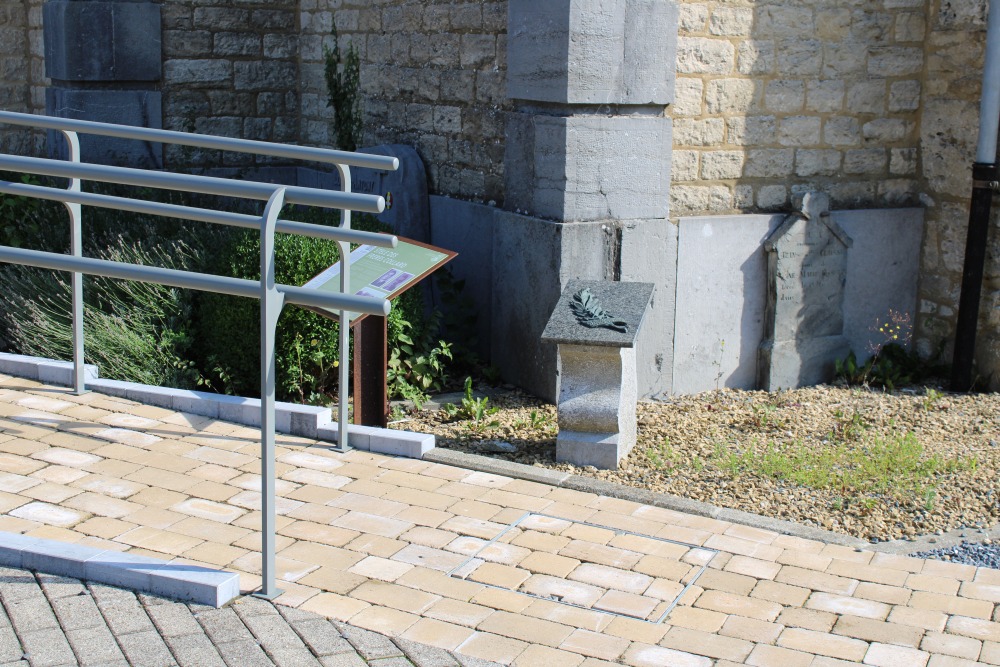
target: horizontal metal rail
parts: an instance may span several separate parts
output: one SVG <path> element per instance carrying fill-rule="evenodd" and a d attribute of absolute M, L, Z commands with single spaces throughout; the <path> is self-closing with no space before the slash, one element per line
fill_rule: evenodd
<path fill-rule="evenodd" d="M 15 183 L 0 180 L 0 193 L 63 202 L 128 211 L 144 214 L 199 221 L 259 230 L 261 217 L 181 205 L 147 201 L 86 192 L 73 192 L 62 189 L 30 184 Z M 371 245 L 381 247 L 396 248 L 399 239 L 393 235 L 283 220 L 277 220 L 275 231 L 329 240 Z"/>
<path fill-rule="evenodd" d="M 167 130 L 118 125 L 98 122 L 58 118 L 0 110 L 0 122 L 46 129 L 77 132 L 105 136 L 254 154 L 384 170 L 397 170 L 399 160 L 394 157 L 372 155 L 310 147 L 285 145 L 262 141 L 230 138 Z"/>
<path fill-rule="evenodd" d="M 0 261 L 55 270 L 84 273 L 112 278 L 126 279 L 257 299 L 261 299 L 261 287 L 259 281 L 149 266 L 145 266 L 24 249 L 0 246 Z M 284 296 L 285 302 L 300 305 L 384 316 L 390 312 L 390 302 L 384 299 L 326 292 L 286 285 L 276 284 L 275 289 Z"/>
<path fill-rule="evenodd" d="M 385 203 L 383 197 L 349 192 L 334 191 L 294 186 L 279 186 L 270 183 L 231 180 L 222 178 L 73 162 L 20 156 L 0 155 L 0 169 L 48 176 L 98 181 L 222 196 L 268 200 L 277 187 L 285 187 L 285 203 L 321 207 L 346 209 L 377 214 L 383 212 Z"/>

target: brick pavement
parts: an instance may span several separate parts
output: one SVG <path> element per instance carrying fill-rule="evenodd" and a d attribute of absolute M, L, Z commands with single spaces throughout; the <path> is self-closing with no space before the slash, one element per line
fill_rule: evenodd
<path fill-rule="evenodd" d="M 321 442 L 278 436 L 278 568 L 283 590 L 277 606 L 316 614 L 397 639 L 422 643 L 458 655 L 527 667 L 599 667 L 619 663 L 633 667 L 767 665 L 826 667 L 854 664 L 941 667 L 1000 664 L 1000 571 L 862 551 L 607 497 L 428 462 L 357 452 L 338 455 Z M 0 529 L 238 571 L 245 591 L 259 585 L 259 491 L 257 430 L 93 394 L 73 398 L 65 390 L 0 375 Z M 663 623 L 646 622 L 668 609 L 673 592 L 682 596 Z M 446 573 L 473 555 L 477 558 L 456 579 Z M 655 538 L 689 543 L 683 550 Z"/>

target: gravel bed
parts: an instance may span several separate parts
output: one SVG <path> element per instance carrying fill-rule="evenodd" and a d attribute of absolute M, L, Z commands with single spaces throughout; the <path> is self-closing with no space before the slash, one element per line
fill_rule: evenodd
<path fill-rule="evenodd" d="M 396 426 L 436 434 L 440 447 L 462 450 L 531 465 L 547 467 L 819 527 L 876 542 L 898 539 L 967 527 L 982 529 L 1000 521 L 1000 394 L 951 394 L 937 389 L 915 388 L 892 393 L 861 388 L 823 386 L 771 393 L 759 391 L 722 390 L 645 402 L 638 405 L 638 444 L 617 471 L 582 468 L 555 462 L 556 407 L 510 388 L 495 389 L 478 387 L 500 411 L 478 421 L 447 416 L 443 410 L 423 410 Z M 897 471 L 897 462 L 891 459 L 875 487 L 807 485 L 754 466 L 735 465 L 734 461 L 765 461 L 771 453 L 798 452 L 800 456 L 838 449 L 851 460 L 829 464 L 834 473 L 860 465 L 885 443 L 905 441 L 923 472 L 912 479 Z"/>
<path fill-rule="evenodd" d="M 914 553 L 914 557 L 942 560 L 979 567 L 987 567 L 1000 570 L 1000 545 L 988 542 L 976 543 L 964 542 L 953 547 Z"/>

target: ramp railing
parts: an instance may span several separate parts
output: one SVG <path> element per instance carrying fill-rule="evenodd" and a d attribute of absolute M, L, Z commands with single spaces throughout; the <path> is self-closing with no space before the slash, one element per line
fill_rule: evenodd
<path fill-rule="evenodd" d="M 350 243 L 361 243 L 383 247 L 396 247 L 396 236 L 351 229 L 351 211 L 380 213 L 386 205 L 382 197 L 351 192 L 351 166 L 394 171 L 399 166 L 397 158 L 248 140 L 0 111 L 0 123 L 59 131 L 69 144 L 67 161 L 0 154 L 0 170 L 70 179 L 67 189 L 0 180 L 0 193 L 63 202 L 70 215 L 70 255 L 0 246 L 0 261 L 72 273 L 73 392 L 85 394 L 83 315 L 83 274 L 146 282 L 260 299 L 262 539 L 262 586 L 257 595 L 270 599 L 282 593 L 275 585 L 275 341 L 277 320 L 285 303 L 337 311 L 339 319 L 339 352 L 338 451 L 348 451 L 349 312 L 387 316 L 391 305 L 384 299 L 349 295 Z M 82 255 L 83 206 L 125 210 L 144 214 L 255 229 L 260 231 L 260 281 L 89 258 Z M 84 163 L 80 152 L 79 133 L 333 164 L 340 175 L 341 191 Z M 275 283 L 274 233 L 280 232 L 336 241 L 340 258 L 340 292 L 328 293 Z M 83 180 L 266 201 L 262 216 L 81 191 Z M 340 226 L 332 227 L 278 219 L 284 204 L 340 209 Z"/>

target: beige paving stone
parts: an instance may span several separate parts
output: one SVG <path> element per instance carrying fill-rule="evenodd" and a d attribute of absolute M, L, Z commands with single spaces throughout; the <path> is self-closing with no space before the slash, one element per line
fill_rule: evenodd
<path fill-rule="evenodd" d="M 66 401 L 45 397 L 33 395 L 27 395 L 22 398 L 16 400 L 16 404 L 29 409 L 57 413 L 72 407 L 77 404 Z"/>
<path fill-rule="evenodd" d="M 970 565 L 942 561 L 938 560 L 929 559 L 924 561 L 924 565 L 921 571 L 921 574 L 954 578 L 964 581 L 970 580 L 974 580 L 976 573 L 976 568 Z"/>
<path fill-rule="evenodd" d="M 526 511 L 537 512 L 544 512 L 547 507 L 553 504 L 552 501 L 534 496 L 508 492 L 504 490 L 491 490 L 479 498 L 481 501 L 502 506 L 508 508 L 514 508 Z"/>
<path fill-rule="evenodd" d="M 37 501 L 28 503 L 7 511 L 12 516 L 29 521 L 50 525 L 64 527 L 72 526 L 88 518 L 89 514 Z"/>
<path fill-rule="evenodd" d="M 752 597 L 770 601 L 787 606 L 802 606 L 805 602 L 812 592 L 808 589 L 767 580 L 760 580 L 749 595 Z"/>
<path fill-rule="evenodd" d="M 750 576 L 758 579 L 773 580 L 782 567 L 778 563 L 740 555 L 736 555 L 723 567 L 724 571 Z"/>
<path fill-rule="evenodd" d="M 430 618 L 421 618 L 400 636 L 404 639 L 451 651 L 455 650 L 473 634 L 472 629 Z"/>
<path fill-rule="evenodd" d="M 170 531 L 225 545 L 232 544 L 251 535 L 259 536 L 259 533 L 243 528 L 232 525 L 221 525 L 215 521 L 189 516 L 171 525 Z"/>
<path fill-rule="evenodd" d="M 162 441 L 162 438 L 152 435 L 129 429 L 121 428 L 108 428 L 95 431 L 93 436 L 101 439 L 141 448 L 150 448 Z"/>
<path fill-rule="evenodd" d="M 355 479 L 355 480 L 341 488 L 340 491 L 345 493 L 350 492 L 377 498 L 386 497 L 394 488 L 369 479 Z"/>
<path fill-rule="evenodd" d="M 72 486 L 103 495 L 121 499 L 128 498 L 149 487 L 145 485 L 124 480 L 100 475 L 89 475 L 72 483 Z"/>
<path fill-rule="evenodd" d="M 170 510 L 176 512 L 221 523 L 230 523 L 247 513 L 244 509 L 199 498 L 190 498 L 170 507 Z"/>
<path fill-rule="evenodd" d="M 201 481 L 191 476 L 156 468 L 144 467 L 124 476 L 129 480 L 177 492 L 182 492 Z"/>
<path fill-rule="evenodd" d="M 820 552 L 821 555 L 849 562 L 861 564 L 868 564 L 874 556 L 874 552 L 862 550 L 852 547 L 835 544 L 825 544 Z"/>
<path fill-rule="evenodd" d="M 235 486 L 248 491 L 260 492 L 262 487 L 261 477 L 259 471 L 256 471 L 239 475 L 227 482 L 230 486 Z M 286 497 L 299 489 L 301 485 L 282 479 L 275 479 L 275 491 L 278 496 Z M 326 490 L 333 498 L 338 497 L 341 493 L 333 489 Z M 301 500 L 304 502 L 320 502 L 319 500 L 308 498 L 294 498 L 294 500 Z M 318 490 L 323 487 L 312 487 Z M 327 498 L 324 503 L 331 498 Z"/>
<path fill-rule="evenodd" d="M 513 667 L 579 667 L 583 662 L 585 658 L 577 654 L 536 644 L 528 646 L 526 650 L 514 660 Z"/>
<path fill-rule="evenodd" d="M 1000 604 L 1000 585 L 988 584 L 965 581 L 961 585 L 959 596 L 980 600 L 985 600 L 996 604 Z"/>
<path fill-rule="evenodd" d="M 96 493 L 84 492 L 64 501 L 63 506 L 83 511 L 91 514 L 116 518 L 121 518 L 134 513 L 143 508 L 141 505 L 124 500 L 104 496 Z"/>
<path fill-rule="evenodd" d="M 526 570 L 494 563 L 484 563 L 474 569 L 467 578 L 474 581 L 515 591 L 533 575 Z"/>
<path fill-rule="evenodd" d="M 412 523 L 418 526 L 433 528 L 437 528 L 446 521 L 454 517 L 451 513 L 424 507 L 415 507 L 406 505 L 402 503 L 397 503 L 403 505 L 404 509 L 395 514 L 394 518 Z"/>
<path fill-rule="evenodd" d="M 584 629 L 576 629 L 559 645 L 560 649 L 603 660 L 612 661 L 617 660 L 631 644 L 629 640 L 621 638 L 610 637 L 604 634 Z"/>
<path fill-rule="evenodd" d="M 974 580 L 977 583 L 992 585 L 1000 585 L 1000 570 L 984 567 L 977 568 Z"/>
<path fill-rule="evenodd" d="M 218 502 L 224 502 L 238 493 L 239 489 L 229 485 L 210 481 L 203 481 L 186 490 L 186 493 L 195 497 Z"/>
<path fill-rule="evenodd" d="M 349 568 L 350 572 L 373 579 L 377 579 L 381 581 L 391 582 L 396 580 L 411 569 L 413 565 L 374 556 L 368 556 Z"/>
<path fill-rule="evenodd" d="M 582 540 L 575 539 L 558 551 L 560 555 L 570 558 L 574 558 L 584 562 L 588 562 L 626 570 L 633 568 L 644 556 L 639 553 Z M 571 529 L 566 531 L 568 535 Z"/>
<path fill-rule="evenodd" d="M 222 544 L 207 542 L 202 543 L 184 552 L 183 557 L 204 562 L 221 567 L 225 567 L 235 560 L 245 555 L 247 550 Z"/>
<path fill-rule="evenodd" d="M 945 655 L 936 654 L 931 656 L 930 660 L 927 664 L 927 667 L 978 667 L 983 663 Z"/>
<path fill-rule="evenodd" d="M 349 511 L 348 513 L 334 520 L 333 525 L 355 531 L 374 534 L 394 539 L 413 527 L 412 523 L 397 520 L 357 511 Z"/>
<path fill-rule="evenodd" d="M 589 608 L 606 592 L 604 589 L 590 585 L 541 574 L 535 574 L 524 580 L 521 589 L 525 592 L 540 597 L 563 601 L 575 605 Z"/>
<path fill-rule="evenodd" d="M 399 551 L 408 545 L 407 543 L 399 540 L 395 540 L 376 535 L 370 535 L 362 534 L 346 545 L 347 549 L 372 556 L 384 558 L 390 558 Z"/>
<path fill-rule="evenodd" d="M 896 586 L 901 586 L 906 583 L 908 576 L 915 576 L 902 571 L 837 559 L 834 559 L 827 569 L 828 573 L 867 582 Z"/>
<path fill-rule="evenodd" d="M 187 499 L 186 495 L 178 492 L 152 487 L 146 487 L 130 497 L 131 501 L 146 507 L 150 507 L 164 509 L 171 507 Z"/>
<path fill-rule="evenodd" d="M 67 484 L 87 474 L 73 468 L 56 465 L 48 465 L 44 462 L 18 455 L 6 453 L 0 453 L 0 470 L 13 474 L 24 475 L 30 475 L 35 478 L 61 484 Z"/>
<path fill-rule="evenodd" d="M 470 628 L 474 628 L 489 616 L 494 613 L 495 609 L 448 598 L 442 598 L 433 603 L 429 608 L 424 611 L 422 615 L 452 624 L 456 624 Z"/>
<path fill-rule="evenodd" d="M 978 660 L 983 648 L 983 642 L 972 638 L 935 632 L 927 632 L 921 642 L 919 648 L 931 654 L 942 654 L 972 660 Z"/>
<path fill-rule="evenodd" d="M 721 635 L 753 642 L 771 644 L 775 641 L 785 626 L 755 619 L 738 616 L 729 616 L 719 633 Z"/>
<path fill-rule="evenodd" d="M 20 493 L 32 487 L 44 483 L 36 478 L 18 474 L 4 472 L 0 474 L 0 491 L 12 493 Z"/>
<path fill-rule="evenodd" d="M 625 615 L 637 618 L 649 620 L 655 608 L 660 604 L 661 600 L 610 589 L 597 601 L 593 604 L 592 608 Z"/>
<path fill-rule="evenodd" d="M 304 502 L 304 503 L 288 512 L 286 516 L 290 518 L 318 524 L 328 525 L 333 521 L 347 513 L 347 510 L 331 507 L 324 504 L 319 504 L 311 502 Z"/>
<path fill-rule="evenodd" d="M 371 607 L 368 603 L 341 595 L 323 592 L 304 602 L 300 607 L 303 611 L 308 611 L 341 621 L 346 622 L 362 611 Z"/>
<path fill-rule="evenodd" d="M 52 447 L 37 452 L 31 455 L 32 458 L 54 464 L 74 468 L 81 468 L 99 462 L 102 457 L 87 453 L 58 447 Z"/>
<path fill-rule="evenodd" d="M 11 533 L 23 533 L 32 530 L 41 526 L 40 523 L 6 515 L 0 515 L 0 531 Z"/>
<path fill-rule="evenodd" d="M 513 525 L 522 518 L 523 518 L 525 513 L 521 510 L 512 508 L 500 508 L 493 516 L 489 518 L 489 521 L 507 526 Z"/>
<path fill-rule="evenodd" d="M 528 643 L 486 632 L 475 632 L 456 649 L 457 653 L 504 664 L 512 664 L 515 659 L 528 648 Z"/>
<path fill-rule="evenodd" d="M 954 578 L 937 576 L 922 574 L 910 574 L 905 581 L 905 586 L 910 589 L 916 591 L 923 591 L 953 596 L 957 594 L 960 586 L 962 582 Z"/>
<path fill-rule="evenodd" d="M 571 542 L 570 538 L 558 535 L 535 530 L 523 530 L 517 536 L 512 539 L 511 543 L 534 551 L 540 551 L 554 554 Z"/>
<path fill-rule="evenodd" d="M 745 596 L 737 595 L 722 591 L 708 590 L 700 596 L 695 604 L 699 607 L 727 614 L 731 614 L 770 622 L 775 620 L 782 611 L 782 605 Z"/>
<path fill-rule="evenodd" d="M 26 535 L 32 537 L 69 543 L 79 543 L 84 537 L 80 533 L 61 527 L 49 525 L 42 525 L 27 532 Z"/>
<path fill-rule="evenodd" d="M 552 647 L 558 646 L 574 631 L 571 627 L 542 619 L 526 617 L 522 615 L 499 610 L 492 614 L 477 626 L 477 630 L 521 640 L 533 644 L 539 644 Z"/>
<path fill-rule="evenodd" d="M 535 574 L 545 574 L 560 578 L 564 578 L 571 572 L 580 565 L 580 560 L 543 552 L 533 552 L 520 562 L 519 567 L 527 570 Z"/>
<path fill-rule="evenodd" d="M 383 484 L 426 491 L 435 491 L 449 482 L 442 479 L 409 472 L 394 470 L 387 470 L 376 477 L 375 479 Z"/>
<path fill-rule="evenodd" d="M 422 615 L 426 610 L 436 602 L 442 599 L 441 596 L 381 581 L 367 581 L 356 588 L 350 593 L 351 597 L 363 600 L 374 605 L 396 609 L 418 615 Z"/>
<path fill-rule="evenodd" d="M 243 491 L 228 499 L 227 504 L 251 510 L 260 511 L 262 506 L 263 498 L 261 493 L 253 491 Z M 277 515 L 285 515 L 297 508 L 301 507 L 303 503 L 279 496 L 276 496 L 274 510 Z"/>
<path fill-rule="evenodd" d="M 726 614 L 704 609 L 685 606 L 678 606 L 673 609 L 667 618 L 669 625 L 710 633 L 718 632 L 723 626 L 727 618 Z"/>
<path fill-rule="evenodd" d="M 636 642 L 632 645 L 621 658 L 621 662 L 634 667 L 664 667 L 668 665 L 672 667 L 712 667 L 713 661 L 706 657 L 659 646 L 652 646 Z"/>
<path fill-rule="evenodd" d="M 921 629 L 900 624 L 890 623 L 873 619 L 847 615 L 843 615 L 838 620 L 833 629 L 834 634 L 848 636 L 870 642 L 877 642 L 907 646 L 915 648 L 919 646 L 923 633 Z"/>
<path fill-rule="evenodd" d="M 432 592 L 459 601 L 468 602 L 476 595 L 488 590 L 493 591 L 480 584 L 448 576 L 443 572 L 416 565 L 412 570 L 403 575 L 396 583 L 428 592 Z M 518 610 L 522 610 L 529 605 L 525 604 L 519 605 Z M 520 600 L 525 596 L 515 596 Z"/>
<path fill-rule="evenodd" d="M 754 647 L 745 664 L 757 667 L 808 667 L 813 663 L 814 655 L 808 653 L 765 644 L 759 644 Z"/>
<path fill-rule="evenodd" d="M 547 620 L 576 628 L 599 632 L 608 626 L 614 616 L 610 614 L 579 608 L 546 600 L 533 600 L 531 605 L 521 612 L 524 615 Z"/>
<path fill-rule="evenodd" d="M 60 504 L 68 499 L 83 493 L 83 490 L 68 487 L 58 484 L 44 482 L 20 492 L 19 495 L 27 498 L 49 502 L 55 504 Z"/>
<path fill-rule="evenodd" d="M 548 506 L 545 511 L 546 514 L 555 517 L 573 521 L 588 521 L 590 517 L 596 514 L 596 510 L 574 504 L 554 501 L 553 504 Z M 546 498 L 552 500 L 551 496 Z"/>
<path fill-rule="evenodd" d="M 76 530 L 85 534 L 98 537 L 105 539 L 113 539 L 137 527 L 137 525 L 132 523 L 106 517 L 93 517 L 75 526 Z"/>
<path fill-rule="evenodd" d="M 471 519 L 477 519 L 481 521 L 487 521 L 491 518 L 496 515 L 500 508 L 496 506 L 478 502 L 473 500 L 462 499 L 458 500 L 447 506 L 446 510 L 457 517 L 465 517 Z M 442 525 L 445 529 L 452 530 L 452 528 Z M 454 532 L 464 532 L 459 529 Z M 486 539 L 492 539 L 492 534 L 491 536 Z"/>
<path fill-rule="evenodd" d="M 382 497 L 389 500 L 406 504 L 415 507 L 431 509 L 432 510 L 443 511 L 455 503 L 455 499 L 452 497 L 434 493 L 399 487 L 389 487 L 388 491 Z"/>
<path fill-rule="evenodd" d="M 132 414 L 122 413 L 112 413 L 105 411 L 99 411 L 103 415 L 97 421 L 104 424 L 127 429 L 142 430 L 146 430 L 154 428 L 163 424 L 161 422 Z M 97 410 L 92 407 L 91 410 Z"/>
<path fill-rule="evenodd" d="M 656 579 L 643 593 L 645 596 L 665 601 L 672 601 L 678 598 L 684 590 L 684 586 L 678 582 L 664 579 Z"/>
<path fill-rule="evenodd" d="M 349 572 L 337 567 L 323 565 L 302 577 L 297 583 L 302 585 L 316 588 L 323 591 L 335 593 L 342 595 L 347 595 L 359 586 L 369 581 L 369 578 Z"/>
<path fill-rule="evenodd" d="M 39 441 L 22 438 L 16 438 L 0 442 L 0 452 L 4 452 L 10 455 L 19 456 L 31 456 L 37 453 L 46 451 L 50 448 L 49 445 Z"/>
<path fill-rule="evenodd" d="M 1000 642 L 990 641 L 984 641 L 982 651 L 979 657 L 980 660 L 989 664 L 1000 664 Z"/>
<path fill-rule="evenodd" d="M 127 516 L 127 520 L 140 526 L 145 526 L 160 529 L 165 529 L 188 517 L 189 516 L 166 510 L 154 507 L 146 507 Z"/>
<path fill-rule="evenodd" d="M 654 581 L 652 577 L 643 574 L 591 563 L 583 563 L 567 575 L 568 579 L 602 587 L 635 594 L 642 594 Z"/>
<path fill-rule="evenodd" d="M 1000 623 L 990 621 L 979 618 L 973 618 L 957 615 L 953 615 L 948 619 L 946 628 L 948 633 L 969 637 L 986 641 L 991 641 L 996 642 L 1000 641 Z"/>
<path fill-rule="evenodd" d="M 323 505 L 341 496 L 345 492 L 335 489 L 331 489 L 320 487 L 297 485 L 292 485 L 298 487 L 288 491 L 280 492 L 282 496 L 305 503 L 308 505 Z M 281 479 L 280 481 L 286 484 L 292 484 Z M 279 483 L 276 479 L 276 488 Z"/>
<path fill-rule="evenodd" d="M 814 592 L 805 604 L 807 608 L 839 614 L 850 615 L 880 620 L 885 620 L 891 610 L 890 606 L 886 604 L 852 597 L 820 592 Z"/>
<path fill-rule="evenodd" d="M 117 537 L 117 541 L 150 551 L 177 556 L 202 543 L 200 539 L 167 531 L 140 526 Z"/>
<path fill-rule="evenodd" d="M 388 518 L 393 517 L 408 508 L 405 504 L 387 500 L 354 493 L 345 493 L 328 504 L 332 507 L 339 508 L 351 511 L 357 511 Z"/>
<path fill-rule="evenodd" d="M 723 591 L 745 596 L 749 595 L 758 582 L 755 578 L 724 571 L 709 569 L 703 573 L 697 581 L 699 586 L 706 589 L 711 589 Z"/>
<path fill-rule="evenodd" d="M 337 455 L 321 448 L 312 448 L 314 449 L 303 451 L 294 451 L 282 455 L 277 459 L 282 462 L 295 467 L 313 469 L 328 472 L 343 466 L 344 464 L 338 460 Z"/>
<path fill-rule="evenodd" d="M 922 628 L 932 631 L 943 631 L 946 625 L 948 615 L 941 612 L 932 610 L 928 610 L 897 606 L 893 608 L 887 620 L 890 622 Z"/>
<path fill-rule="evenodd" d="M 47 444 L 53 447 L 60 447 L 77 451 L 94 453 L 94 451 L 108 445 L 107 441 L 74 433 L 60 432 L 55 432 L 38 439 L 38 442 Z"/>
<path fill-rule="evenodd" d="M 425 567 L 444 572 L 449 572 L 463 563 L 468 558 L 463 555 L 419 545 L 408 545 L 391 556 L 392 560 Z"/>
<path fill-rule="evenodd" d="M 913 573 L 918 573 L 922 570 L 924 561 L 921 559 L 905 556 L 881 553 L 875 553 L 870 562 L 871 565 L 900 570 Z"/>
<path fill-rule="evenodd" d="M 912 648 L 879 643 L 872 643 L 864 659 L 865 664 L 869 664 L 878 667 L 924 667 L 930 657 L 928 653 Z"/>
<path fill-rule="evenodd" d="M 275 559 L 275 577 L 284 581 L 297 582 L 309 573 L 318 568 L 316 564 L 298 561 L 278 555 Z M 235 569 L 255 575 L 260 575 L 262 570 L 261 565 L 261 557 L 259 552 L 250 552 L 234 560 L 231 565 Z"/>
<path fill-rule="evenodd" d="M 533 601 L 531 597 L 522 594 L 495 588 L 484 587 L 484 588 L 471 597 L 470 601 L 474 603 L 513 613 L 520 613 L 529 606 Z"/>
<path fill-rule="evenodd" d="M 611 529 L 592 526 L 577 523 L 573 523 L 558 533 L 564 536 L 568 537 L 573 541 L 591 543 L 595 545 L 606 546 L 616 536 L 616 532 Z"/>
<path fill-rule="evenodd" d="M 722 535 L 714 534 L 704 542 L 704 546 L 737 555 L 742 555 L 768 561 L 775 561 L 784 551 L 779 547 L 775 547 L 765 543 L 743 539 L 729 535 Z"/>
<path fill-rule="evenodd" d="M 727 659 L 739 662 L 745 660 L 753 648 L 753 644 L 744 640 L 703 632 L 686 628 L 672 627 L 659 645 L 666 647 L 719 659 Z"/>
<path fill-rule="evenodd" d="M 278 550 L 279 555 L 294 560 L 347 570 L 356 564 L 365 559 L 364 555 L 344 549 L 305 541 L 298 541 Z"/>
<path fill-rule="evenodd" d="M 853 595 L 858 598 L 880 602 L 891 605 L 905 605 L 909 601 L 912 591 L 906 588 L 901 587 L 889 586 L 867 582 L 861 582 Z"/>
<path fill-rule="evenodd" d="M 822 572 L 828 568 L 833 559 L 827 556 L 823 556 L 818 553 L 811 553 L 797 550 L 785 549 L 778 557 L 776 562 L 782 565 L 787 565 L 808 570 L 816 570 Z"/>
<path fill-rule="evenodd" d="M 818 572 L 789 565 L 782 568 L 775 579 L 780 582 L 812 589 L 813 590 L 848 596 L 853 594 L 859 584 L 858 580 Z"/>
<path fill-rule="evenodd" d="M 992 603 L 980 600 L 975 600 L 928 592 L 916 591 L 911 597 L 908 606 L 914 608 L 941 611 L 952 614 L 984 619 L 991 618 L 993 611 Z"/>
<path fill-rule="evenodd" d="M 860 640 L 799 628 L 787 627 L 780 635 L 777 642 L 779 646 L 801 651 L 857 662 L 862 660 L 868 649 L 868 643 Z"/>
<path fill-rule="evenodd" d="M 440 530 L 422 525 L 418 525 L 399 536 L 401 540 L 416 545 L 428 547 L 435 549 L 440 549 L 455 539 L 457 535 L 448 531 Z"/>
<path fill-rule="evenodd" d="M 507 527 L 505 524 L 496 523 L 491 521 L 462 516 L 456 516 L 439 525 L 439 528 L 472 537 L 488 540 L 495 538 Z M 454 512 L 454 508 L 449 508 L 449 512 Z"/>
<path fill-rule="evenodd" d="M 833 627 L 837 619 L 836 615 L 832 613 L 793 607 L 794 608 L 787 608 L 779 615 L 777 622 L 784 625 L 819 632 L 829 632 Z"/>

